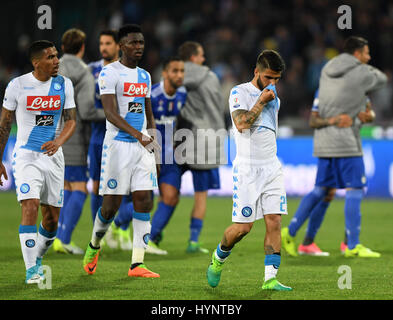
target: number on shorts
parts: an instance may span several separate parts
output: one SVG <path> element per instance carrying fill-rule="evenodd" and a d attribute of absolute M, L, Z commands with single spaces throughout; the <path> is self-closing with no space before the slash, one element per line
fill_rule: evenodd
<path fill-rule="evenodd" d="M 285 208 L 282 206 L 286 205 L 286 198 L 285 196 L 281 196 L 280 198 L 281 200 L 280 204 L 280 208 L 281 212 L 285 212 Z"/>

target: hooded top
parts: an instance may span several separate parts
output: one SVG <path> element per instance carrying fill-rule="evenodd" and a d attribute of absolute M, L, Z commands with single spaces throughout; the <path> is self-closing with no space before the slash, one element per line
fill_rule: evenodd
<path fill-rule="evenodd" d="M 225 129 L 225 123 L 224 119 L 225 105 L 221 92 L 221 87 L 217 77 L 207 66 L 203 66 L 190 62 L 185 62 L 185 74 L 184 85 L 187 90 L 187 99 L 184 106 L 181 110 L 177 125 L 177 129 L 191 129 L 193 136 L 186 136 L 186 162 L 192 169 L 208 169 L 215 168 L 226 161 L 226 157 L 224 147 Z M 220 137 L 221 143 L 218 142 L 219 139 L 205 139 L 206 135 L 211 138 L 214 135 L 212 130 Z M 179 148 L 181 151 L 185 148 Z"/>
<path fill-rule="evenodd" d="M 60 61 L 59 74 L 69 77 L 74 87 L 74 94 L 77 111 L 76 122 L 76 128 L 74 133 L 71 137 L 63 146 L 63 150 L 66 166 L 83 166 L 87 164 L 87 153 L 91 129 L 91 125 L 85 121 L 101 121 L 105 120 L 105 114 L 103 109 L 96 109 L 94 100 L 95 94 L 95 81 L 88 66 L 81 59 L 74 55 L 70 54 L 64 54 Z"/>
<path fill-rule="evenodd" d="M 344 113 L 349 115 L 353 121 L 352 127 L 346 128 L 339 128 L 335 126 L 328 126 L 314 130 L 314 157 L 343 157 L 362 156 L 362 150 L 360 136 L 359 132 L 360 126 L 355 124 L 358 113 L 365 110 L 367 99 L 367 94 L 382 87 L 387 81 L 386 75 L 376 68 L 366 64 L 361 63 L 357 58 L 350 54 L 343 53 L 330 60 L 322 69 L 319 86 L 319 113 L 322 118 L 327 118 L 339 115 Z"/>

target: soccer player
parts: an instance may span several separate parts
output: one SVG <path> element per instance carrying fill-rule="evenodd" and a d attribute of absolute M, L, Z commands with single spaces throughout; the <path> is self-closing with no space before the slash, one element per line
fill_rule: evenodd
<path fill-rule="evenodd" d="M 151 271 L 144 265 L 144 256 L 150 233 L 150 212 L 153 206 L 152 195 L 152 190 L 157 189 L 157 182 L 156 157 L 159 157 L 160 147 L 154 139 L 148 135 L 147 129 L 155 129 L 155 123 L 151 108 L 151 78 L 148 72 L 137 66 L 143 55 L 145 42 L 141 29 L 138 25 L 126 25 L 119 29 L 119 43 L 122 54 L 120 60 L 107 65 L 102 70 L 99 77 L 101 99 L 107 119 L 105 136 L 102 155 L 101 172 L 99 191 L 103 198 L 102 206 L 98 210 L 94 224 L 91 241 L 87 248 L 83 262 L 84 270 L 89 274 L 95 274 L 100 248 L 100 243 L 111 224 L 124 196 L 131 192 L 134 206 L 133 219 L 133 249 L 131 266 L 128 273 L 129 277 L 137 277 L 156 278 L 160 275 Z"/>
<path fill-rule="evenodd" d="M 102 204 L 102 196 L 99 195 L 99 184 L 101 169 L 101 159 L 103 143 L 106 129 L 106 122 L 104 118 L 104 121 L 91 122 L 92 130 L 88 153 L 89 157 L 89 175 L 93 182 L 91 197 L 91 210 L 93 222 L 94 222 L 97 211 Z M 103 110 L 99 92 L 98 77 L 103 67 L 113 62 L 118 61 L 119 57 L 119 48 L 117 31 L 113 30 L 105 30 L 100 33 L 99 40 L 99 48 L 102 59 L 90 63 L 89 66 L 95 79 L 95 108 Z M 130 237 L 130 230 L 127 225 L 126 229 L 118 228 L 110 235 L 111 228 L 105 236 L 106 244 L 111 248 L 117 248 L 120 241 L 120 248 L 123 250 L 132 250 L 132 243 Z M 119 209 L 119 216 L 127 215 L 133 211 L 130 197 L 123 197 L 121 205 Z"/>
<path fill-rule="evenodd" d="M 285 64 L 279 53 L 273 50 L 265 50 L 258 56 L 252 81 L 235 86 L 230 93 L 229 104 L 233 124 L 236 147 L 236 157 L 233 164 L 233 201 L 232 224 L 225 230 L 223 238 L 213 253 L 211 263 L 207 270 L 208 285 L 215 288 L 219 283 L 224 264 L 236 243 L 250 232 L 255 221 L 261 219 L 265 220 L 266 231 L 264 244 L 265 256 L 265 280 L 261 289 L 289 291 L 293 289 L 285 286 L 278 281 L 276 277 L 281 260 L 281 215 L 287 214 L 286 195 L 281 165 L 277 157 L 276 137 L 278 126 L 278 113 L 280 105 L 275 86 L 281 77 L 285 68 Z"/>
<path fill-rule="evenodd" d="M 22 217 L 19 229 L 19 235 L 22 253 L 26 268 L 26 284 L 38 283 L 43 280 L 42 259 L 55 239 L 60 209 L 63 204 L 64 172 L 64 158 L 61 146 L 72 136 L 76 125 L 76 116 L 72 83 L 69 79 L 58 74 L 59 64 L 58 53 L 53 43 L 45 40 L 33 42 L 29 49 L 29 58 L 34 68 L 33 72 L 27 73 L 12 80 L 6 89 L 0 121 L 0 185 L 2 185 L 2 175 L 7 180 L 7 173 L 1 161 L 6 143 L 8 139 L 14 114 L 15 114 L 18 128 L 16 144 L 13 151 L 13 172 L 15 180 L 17 197 L 22 209 Z M 39 206 L 41 206 L 42 219 L 37 233 L 36 221 L 37 222 Z M 65 124 L 62 129 L 63 118 Z"/>
<path fill-rule="evenodd" d="M 182 171 L 190 170 L 193 176 L 194 194 L 194 204 L 191 212 L 190 231 L 190 236 L 186 252 L 191 253 L 196 253 L 200 252 L 205 253 L 209 252 L 206 248 L 202 248 L 199 241 L 199 237 L 203 226 L 203 221 L 206 214 L 208 189 L 220 189 L 220 180 L 218 167 L 221 162 L 221 158 L 224 154 L 223 145 L 215 146 L 211 147 L 207 141 L 203 150 L 198 150 L 199 145 L 198 140 L 205 141 L 206 136 L 200 136 L 199 132 L 207 129 L 214 130 L 219 138 L 221 138 L 218 134 L 222 128 L 225 133 L 225 123 L 224 119 L 225 103 L 221 94 L 221 87 L 217 76 L 208 67 L 203 65 L 205 60 L 203 47 L 200 43 L 192 41 L 187 41 L 180 46 L 178 51 L 180 58 L 185 61 L 185 72 L 184 85 L 187 91 L 187 100 L 178 117 L 177 125 L 177 129 L 188 129 L 192 131 L 193 136 L 188 136 L 185 141 L 186 149 L 195 151 L 186 154 L 185 163 L 182 168 Z M 214 163 L 199 163 L 199 156 L 202 151 L 206 155 L 215 154 Z"/>
<path fill-rule="evenodd" d="M 88 67 L 82 60 L 85 50 L 85 42 L 86 36 L 84 32 L 78 29 L 69 29 L 62 35 L 62 49 L 64 54 L 60 60 L 60 73 L 70 78 L 75 88 L 75 99 L 77 110 L 77 125 L 75 133 L 69 141 L 64 145 L 65 169 L 64 205 L 60 212 L 59 227 L 59 231 L 53 247 L 56 252 L 75 254 L 82 254 L 85 252 L 71 240 L 73 231 L 80 217 L 87 194 L 87 153 L 91 130 L 89 121 L 101 121 L 105 119 L 105 115 L 103 110 L 94 108 L 94 96 L 95 92 L 94 79 Z"/>
<path fill-rule="evenodd" d="M 314 241 L 314 239 L 321 225 L 327 210 L 336 193 L 336 188 L 330 187 L 321 187 L 316 186 L 311 194 L 307 195 L 302 201 L 289 226 L 282 229 L 283 248 L 292 256 L 297 256 L 298 253 L 302 255 L 321 256 L 329 256 L 329 252 L 322 251 Z M 309 123 L 312 128 L 317 129 L 329 125 L 334 125 L 341 128 L 351 127 L 353 120 L 346 114 L 341 114 L 337 116 L 326 119 L 320 118 L 318 104 L 318 89 L 315 94 L 311 115 Z M 369 123 L 373 121 L 375 117 L 374 111 L 372 109 L 370 100 L 368 98 L 365 111 L 360 111 L 355 121 L 359 121 L 361 124 L 365 123 Z M 293 240 L 297 232 L 308 217 L 309 219 L 306 234 L 303 241 L 299 246 L 297 251 Z M 309 198 L 318 191 L 325 192 L 325 197 L 318 202 L 311 202 L 311 208 Z M 340 250 L 344 255 L 347 245 L 347 237 L 345 233 L 344 241 L 340 244 Z"/>
<path fill-rule="evenodd" d="M 294 235 L 311 211 L 316 210 L 323 219 L 323 211 L 328 204 L 324 199 L 331 196 L 335 188 L 346 188 L 344 211 L 347 246 L 344 253 L 345 257 L 365 257 L 376 258 L 380 257 L 380 253 L 372 251 L 361 244 L 359 239 L 361 222 L 361 216 L 360 207 L 366 181 L 359 130 L 361 126 L 354 124 L 353 120 L 358 116 L 361 122 L 371 121 L 374 116 L 370 110 L 363 111 L 367 101 L 367 94 L 383 86 L 388 79 L 382 72 L 367 64 L 371 58 L 367 39 L 352 36 L 345 40 L 344 52 L 328 62 L 322 70 L 318 95 L 319 103 L 317 113 L 312 114 L 311 121 L 316 129 L 314 133 L 314 156 L 318 157 L 318 170 L 314 190 L 303 199 L 289 227 L 282 230 L 283 247 L 291 255 L 296 255 Z M 337 126 L 333 119 L 341 114 L 347 114 L 350 118 L 350 125 Z M 309 241 L 313 241 L 317 228 L 309 237 Z M 322 205 L 321 211 L 315 208 Z M 317 226 L 321 223 L 317 221 Z"/>

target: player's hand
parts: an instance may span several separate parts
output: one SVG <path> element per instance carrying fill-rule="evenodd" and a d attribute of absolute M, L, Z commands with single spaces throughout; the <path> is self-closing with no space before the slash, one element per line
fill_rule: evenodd
<path fill-rule="evenodd" d="M 161 168 L 160 164 L 157 163 L 156 166 L 157 180 L 158 178 L 159 177 Z"/>
<path fill-rule="evenodd" d="M 139 141 L 146 150 L 151 153 L 154 152 L 161 154 L 161 148 L 159 144 L 155 141 L 153 137 L 149 137 L 143 134 L 142 133 L 141 139 L 140 137 Z"/>
<path fill-rule="evenodd" d="M 4 179 L 7 180 L 8 180 L 8 178 L 6 170 L 3 164 L 1 162 L 0 164 L 0 186 L 3 186 L 2 176 L 4 176 Z"/>
<path fill-rule="evenodd" d="M 365 110 L 367 111 L 361 111 L 357 116 L 359 120 L 363 123 L 368 123 L 372 122 L 375 118 L 375 112 L 373 110 L 369 109 Z"/>
<path fill-rule="evenodd" d="M 60 146 L 60 144 L 55 141 L 57 140 L 52 140 L 54 141 L 49 141 L 45 143 L 41 146 L 41 150 L 47 150 L 43 153 L 46 154 L 49 156 L 53 156 L 58 150 Z"/>
<path fill-rule="evenodd" d="M 264 104 L 265 104 L 275 99 L 275 95 L 273 90 L 268 89 L 264 89 L 261 94 L 259 98 L 260 102 Z"/>
<path fill-rule="evenodd" d="M 349 115 L 345 114 L 341 114 L 339 115 L 331 118 L 330 117 L 328 121 L 330 125 L 334 125 L 340 128 L 347 128 L 352 126 L 353 121 L 351 117 Z"/>

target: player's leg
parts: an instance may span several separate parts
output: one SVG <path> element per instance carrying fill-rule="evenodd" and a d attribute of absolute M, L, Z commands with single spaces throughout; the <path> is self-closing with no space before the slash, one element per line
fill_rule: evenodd
<path fill-rule="evenodd" d="M 302 255 L 323 256 L 329 256 L 329 252 L 324 252 L 318 247 L 314 241 L 314 239 L 321 225 L 328 207 L 330 203 L 334 198 L 336 190 L 335 188 L 327 188 L 326 194 L 324 198 L 315 206 L 310 215 L 307 229 L 305 237 L 302 244 L 298 248 L 298 253 Z"/>
<path fill-rule="evenodd" d="M 89 159 L 89 176 L 92 180 L 92 191 L 91 196 L 90 203 L 92 218 L 94 224 L 95 217 L 98 210 L 102 205 L 103 197 L 99 193 L 99 188 L 101 168 L 102 144 L 91 142 L 90 141 L 88 153 Z"/>
<path fill-rule="evenodd" d="M 194 204 L 191 215 L 190 228 L 190 233 L 189 244 L 187 248 L 187 253 L 193 253 L 198 252 L 207 253 L 210 252 L 206 249 L 201 247 L 199 241 L 199 237 L 203 226 L 203 222 L 205 217 L 207 205 L 207 198 L 209 189 L 220 189 L 220 181 L 218 168 L 215 169 L 205 170 L 192 170 L 194 189 Z"/>
<path fill-rule="evenodd" d="M 290 256 L 297 256 L 296 244 L 295 243 L 294 238 L 297 232 L 304 223 L 316 206 L 323 200 L 326 195 L 327 187 L 335 185 L 334 175 L 332 173 L 332 163 L 331 159 L 319 158 L 318 161 L 318 168 L 315 187 L 312 191 L 303 198 L 288 227 L 282 228 L 282 247 Z"/>
<path fill-rule="evenodd" d="M 264 216 L 266 231 L 264 244 L 265 256 L 265 276 L 263 285 L 261 289 L 270 290 L 289 291 L 293 289 L 283 285 L 277 280 L 277 274 L 281 261 L 281 214 L 270 214 Z"/>
<path fill-rule="evenodd" d="M 86 250 L 83 262 L 84 270 L 89 274 L 94 274 L 96 270 L 96 267 L 100 250 L 101 241 L 105 235 L 111 224 L 113 220 L 115 215 L 119 208 L 122 200 L 122 195 L 104 195 L 102 207 L 98 209 L 98 211 L 94 223 L 91 241 L 90 242 Z"/>
<path fill-rule="evenodd" d="M 132 250 L 131 232 L 130 223 L 132 220 L 132 216 L 134 209 L 131 195 L 123 196 L 123 198 L 119 209 L 119 213 L 116 216 L 114 222 L 109 230 L 117 229 L 118 233 L 118 237 L 120 246 L 120 249 L 128 251 Z"/>
<path fill-rule="evenodd" d="M 64 211 L 65 211 L 64 207 L 66 207 L 72 193 L 72 189 L 71 185 L 69 181 L 65 179 L 64 182 L 64 189 L 63 193 L 64 197 L 63 202 L 63 207 L 61 208 L 58 223 L 58 229 L 57 233 L 56 238 L 54 241 L 53 246 L 54 251 L 60 253 L 69 253 L 64 249 L 62 244 L 63 230 L 63 225 L 65 229 L 64 218 L 65 215 Z"/>
<path fill-rule="evenodd" d="M 248 222 L 235 222 L 227 228 L 224 232 L 223 238 L 214 251 L 212 257 L 211 262 L 207 270 L 207 276 L 208 284 L 212 287 L 216 287 L 219 283 L 224 263 L 229 256 L 232 250 L 236 243 L 237 243 L 251 231 L 254 222 L 246 223 Z"/>
<path fill-rule="evenodd" d="M 43 280 L 43 276 L 44 278 L 43 270 L 41 269 L 43 257 L 49 249 L 54 241 L 55 240 L 58 228 L 58 221 L 60 213 L 60 207 L 56 207 L 46 204 L 41 204 L 42 220 L 39 227 L 37 238 L 37 258 L 36 262 L 39 274 Z"/>
<path fill-rule="evenodd" d="M 153 207 L 152 190 L 143 190 L 141 191 L 136 191 L 132 192 L 132 196 L 134 207 L 133 218 L 132 222 L 133 226 L 133 248 L 131 265 L 128 274 L 131 277 L 139 277 L 154 278 L 159 277 L 159 274 L 153 272 L 148 269 L 147 268 L 144 263 L 144 255 L 149 239 L 151 229 L 150 218 L 150 212 Z"/>
<path fill-rule="evenodd" d="M 19 227 L 19 236 L 21 247 L 22 254 L 26 269 L 26 278 L 25 282 L 28 284 L 35 283 L 39 283 L 41 280 L 36 266 L 37 250 L 37 230 L 36 223 L 38 214 L 40 199 L 27 199 L 21 201 L 22 214 L 21 223 Z"/>

